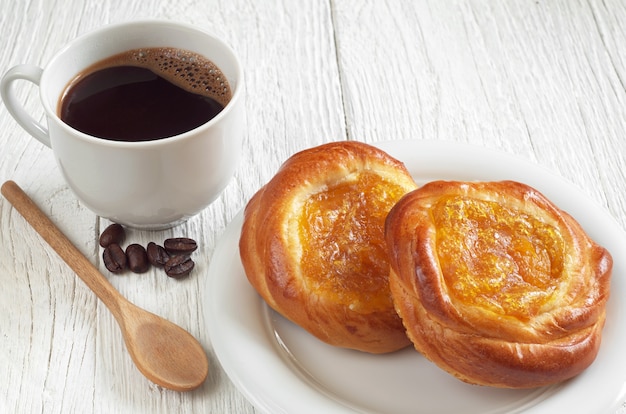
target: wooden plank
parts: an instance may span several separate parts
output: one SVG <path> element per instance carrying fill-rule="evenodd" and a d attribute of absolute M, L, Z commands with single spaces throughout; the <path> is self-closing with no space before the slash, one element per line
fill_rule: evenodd
<path fill-rule="evenodd" d="M 605 204 L 624 225 L 624 194 L 614 190 L 624 183 L 624 155 L 626 143 L 622 138 L 624 127 L 624 63 L 617 47 L 626 39 L 619 22 L 626 14 L 623 4 L 616 2 L 483 2 L 461 1 L 379 2 L 337 1 L 333 10 L 349 137 L 369 141 L 404 139 L 430 139 L 460 141 L 503 150 L 540 163 L 580 186 L 600 203 Z"/>
<path fill-rule="evenodd" d="M 225 226 L 250 197 L 293 152 L 330 140 L 344 139 L 343 116 L 328 3 L 314 1 L 298 2 L 211 1 L 207 2 L 130 1 L 86 2 L 70 0 L 61 8 L 44 1 L 21 3 L 3 23 L 3 30 L 13 41 L 11 53 L 0 56 L 2 68 L 23 62 L 43 64 L 71 38 L 107 23 L 147 17 L 169 18 L 199 25 L 225 38 L 240 56 L 246 72 L 247 128 L 242 163 L 230 186 L 211 207 L 181 227 L 160 233 L 129 230 L 127 240 L 144 244 L 180 234 L 196 238 L 201 247 L 194 256 L 197 268 L 189 279 L 176 282 L 155 269 L 144 275 L 109 276 L 112 283 L 130 300 L 183 326 L 197 336 L 205 346 L 214 367 L 205 386 L 185 395 L 161 389 L 143 378 L 126 353 L 118 327 L 105 309 L 4 201 L 0 201 L 2 247 L 7 255 L 0 255 L 0 265 L 11 288 L 0 293 L 3 333 L 0 343 L 6 342 L 0 361 L 11 381 L 0 381 L 0 408 L 5 412 L 177 412 L 181 410 L 197 412 L 254 412 L 251 406 L 234 387 L 220 368 L 211 348 L 202 314 L 201 291 L 213 248 Z M 96 237 L 110 223 L 94 216 L 76 201 L 63 182 L 50 151 L 31 138 L 4 112 L 0 118 L 2 129 L 9 132 L 0 138 L 4 153 L 0 169 L 0 178 L 16 180 L 103 271 Z M 22 93 L 29 111 L 39 111 L 38 100 L 31 87 Z"/>

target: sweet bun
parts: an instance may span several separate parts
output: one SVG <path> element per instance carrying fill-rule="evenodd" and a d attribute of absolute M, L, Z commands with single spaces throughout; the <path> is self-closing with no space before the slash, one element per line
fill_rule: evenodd
<path fill-rule="evenodd" d="M 410 345 L 400 318 L 395 311 L 388 284 L 389 267 L 384 240 L 384 221 L 389 210 L 403 195 L 417 187 L 404 165 L 379 149 L 364 143 L 348 141 L 325 144 L 299 152 L 286 161 L 272 179 L 253 196 L 245 208 L 243 225 L 239 243 L 241 260 L 248 280 L 266 302 L 276 311 L 328 344 L 373 353 L 391 352 Z"/>
<path fill-rule="evenodd" d="M 599 349 L 613 262 L 609 252 L 592 241 L 574 219 L 533 188 L 517 182 L 457 182 L 435 181 L 406 195 L 396 204 L 387 217 L 385 233 L 391 266 L 390 285 L 397 310 L 416 349 L 440 367 L 467 383 L 509 388 L 530 388 L 559 382 L 579 374 L 593 362 Z"/>

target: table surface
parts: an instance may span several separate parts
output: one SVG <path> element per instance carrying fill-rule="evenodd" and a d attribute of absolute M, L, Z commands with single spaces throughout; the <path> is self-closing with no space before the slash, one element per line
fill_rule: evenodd
<path fill-rule="evenodd" d="M 160 232 L 129 231 L 128 238 L 140 243 L 176 236 L 194 237 L 201 245 L 193 275 L 182 281 L 169 280 L 156 270 L 144 275 L 108 276 L 112 284 L 128 299 L 185 327 L 201 341 L 210 359 L 211 371 L 206 383 L 194 392 L 178 393 L 155 386 L 139 373 L 126 353 L 120 332 L 108 311 L 4 199 L 0 197 L 0 413 L 134 413 L 138 412 L 251 413 L 258 412 L 238 391 L 220 367 L 205 326 L 201 289 L 214 249 L 226 227 L 259 187 L 269 180 L 283 161 L 294 152 L 330 141 L 434 140 L 460 142 L 502 151 L 543 166 L 573 183 L 610 213 L 623 230 L 626 226 L 626 24 L 626 2 L 618 0 L 415 1 L 307 0 L 97 0 L 0 0 L 1 71 L 21 62 L 43 65 L 69 40 L 102 24 L 152 17 L 183 21 L 211 30 L 229 42 L 242 59 L 246 76 L 246 127 L 242 165 L 218 201 L 180 227 Z M 103 268 L 96 236 L 110 223 L 94 215 L 78 202 L 63 181 L 50 150 L 22 131 L 2 105 L 0 109 L 0 179 L 18 182 L 93 263 Z M 20 93 L 29 111 L 42 113 L 34 87 L 24 87 Z M 624 403 L 615 410 L 625 412 Z"/>

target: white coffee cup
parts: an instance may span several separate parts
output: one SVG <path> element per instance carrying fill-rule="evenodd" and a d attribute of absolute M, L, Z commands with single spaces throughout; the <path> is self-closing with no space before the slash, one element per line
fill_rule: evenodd
<path fill-rule="evenodd" d="M 27 132 L 52 149 L 62 175 L 79 200 L 94 213 L 118 223 L 137 228 L 160 229 L 177 225 L 203 210 L 221 194 L 236 170 L 241 153 L 244 128 L 243 71 L 238 59 L 230 47 L 210 33 L 188 25 L 169 21 L 147 20 L 106 26 L 100 29 L 77 38 L 56 54 L 44 69 L 31 65 L 18 65 L 11 68 L 2 79 L 0 86 L 1 95 L 10 113 Z M 190 131 L 169 138 L 138 142 L 113 141 L 88 135 L 73 128 L 62 121 L 57 113 L 57 106 L 62 93 L 70 81 L 82 71 L 102 59 L 130 50 L 151 47 L 169 47 L 189 50 L 207 58 L 220 68 L 230 84 L 233 97 L 218 115 L 206 123 Z M 14 88 L 17 80 L 26 80 L 39 85 L 40 96 L 47 119 L 47 125 L 41 124 L 28 114 L 17 98 Z"/>

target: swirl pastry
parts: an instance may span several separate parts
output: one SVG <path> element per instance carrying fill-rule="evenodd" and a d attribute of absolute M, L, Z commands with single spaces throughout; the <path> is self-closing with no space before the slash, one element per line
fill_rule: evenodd
<path fill-rule="evenodd" d="M 272 179 L 253 196 L 246 207 L 239 246 L 241 259 L 248 279 L 254 288 L 273 309 L 328 344 L 373 353 L 391 352 L 410 345 L 400 318 L 395 311 L 388 284 L 389 267 L 384 239 L 384 221 L 389 210 L 403 195 L 417 187 L 404 165 L 379 149 L 363 143 L 347 141 L 326 144 L 299 152 L 287 160 Z"/>
<path fill-rule="evenodd" d="M 390 257 L 390 285 L 397 310 L 416 349 L 440 367 L 467 383 L 509 388 L 530 388 L 563 381 L 580 373 L 592 363 L 598 351 L 605 318 L 605 306 L 608 299 L 612 260 L 609 252 L 592 241 L 576 221 L 533 188 L 517 182 L 454 182 L 436 181 L 408 194 L 395 205 L 386 219 L 386 239 Z"/>

